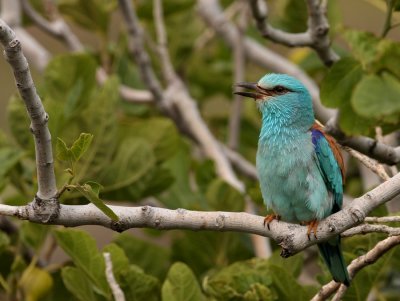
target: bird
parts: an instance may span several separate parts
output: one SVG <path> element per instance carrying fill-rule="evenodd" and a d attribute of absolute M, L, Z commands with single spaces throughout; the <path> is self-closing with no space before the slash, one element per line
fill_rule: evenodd
<path fill-rule="evenodd" d="M 343 199 L 343 186 L 345 179 L 345 173 L 343 159 L 335 139 L 327 134 L 319 123 L 315 120 L 310 93 L 304 85 L 297 79 L 286 74 L 269 73 L 265 75 L 256 83 L 236 83 L 237 87 L 244 88 L 250 91 L 237 91 L 233 93 L 254 99 L 261 114 L 262 122 L 258 143 L 256 159 L 256 166 L 259 177 L 261 193 L 266 206 L 271 209 L 274 213 L 265 217 L 264 222 L 270 229 L 270 223 L 275 219 L 293 223 L 308 225 L 307 235 L 309 240 L 312 232 L 317 239 L 317 229 L 319 221 L 341 210 Z M 340 236 L 336 235 L 328 240 L 317 244 L 320 252 L 334 280 L 349 287 L 350 279 L 342 253 Z"/>

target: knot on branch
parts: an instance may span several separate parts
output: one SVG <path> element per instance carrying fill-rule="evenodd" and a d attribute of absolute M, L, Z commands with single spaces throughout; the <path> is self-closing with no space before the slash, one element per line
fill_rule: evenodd
<path fill-rule="evenodd" d="M 110 227 L 113 230 L 120 233 L 130 228 L 128 225 L 120 220 L 118 221 L 112 221 Z"/>
<path fill-rule="evenodd" d="M 366 217 L 365 214 L 360 208 L 356 207 L 351 207 L 353 208 L 349 208 L 348 210 L 352 219 L 355 223 L 361 223 L 365 218 Z"/>
<path fill-rule="evenodd" d="M 223 214 L 219 214 L 217 218 L 216 219 L 216 226 L 220 229 L 224 228 L 225 226 L 225 216 Z"/>
<path fill-rule="evenodd" d="M 42 199 L 36 195 L 33 201 L 29 204 L 27 206 L 29 213 L 33 220 L 43 223 L 50 223 L 54 221 L 59 215 L 60 206 L 59 202 L 57 198 Z"/>

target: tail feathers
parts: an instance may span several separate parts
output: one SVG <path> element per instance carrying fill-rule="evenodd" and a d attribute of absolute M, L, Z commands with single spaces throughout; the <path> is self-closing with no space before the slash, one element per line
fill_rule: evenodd
<path fill-rule="evenodd" d="M 333 238 L 326 242 L 318 244 L 318 247 L 323 258 L 329 269 L 331 274 L 332 274 L 333 278 L 336 282 L 340 282 L 347 286 L 351 285 L 350 284 L 350 279 L 344 259 L 342 254 L 340 242 L 340 236 Z"/>

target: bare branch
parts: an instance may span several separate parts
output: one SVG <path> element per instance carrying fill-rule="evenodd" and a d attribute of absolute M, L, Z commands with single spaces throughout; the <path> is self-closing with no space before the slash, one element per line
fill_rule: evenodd
<path fill-rule="evenodd" d="M 343 237 L 350 237 L 356 235 L 362 234 L 362 235 L 370 233 L 384 233 L 389 235 L 390 236 L 396 236 L 400 235 L 400 228 L 392 227 L 390 227 L 386 225 L 380 225 L 362 224 L 348 230 L 347 230 L 340 235 Z M 369 217 L 365 218 L 368 219 Z"/>
<path fill-rule="evenodd" d="M 400 216 L 386 216 L 384 217 L 366 217 L 365 222 L 385 223 L 392 222 L 400 222 Z"/>
<path fill-rule="evenodd" d="M 239 27 L 238 25 L 239 33 L 235 44 L 234 51 L 233 59 L 234 69 L 234 82 L 243 82 L 245 74 L 245 58 L 243 40 L 246 27 L 246 13 L 247 3 L 243 2 L 238 2 L 242 7 L 239 14 Z M 233 103 L 231 107 L 231 111 L 229 120 L 228 135 L 228 146 L 232 149 L 237 150 L 239 145 L 240 131 L 240 127 L 242 111 L 242 96 L 235 94 L 233 97 Z"/>
<path fill-rule="evenodd" d="M 269 237 L 278 242 L 282 249 L 281 257 L 289 257 L 306 248 L 347 230 L 363 221 L 365 217 L 371 210 L 397 196 L 400 192 L 400 174 L 397 175 L 360 197 L 353 200 L 349 206 L 320 222 L 317 230 L 318 238 L 307 239 L 307 227 L 274 220 L 270 225 L 271 230 L 267 230 L 263 225 L 264 217 L 242 212 L 204 212 L 181 209 L 173 210 L 148 206 L 136 207 L 108 206 L 119 216 L 119 222 L 114 222 L 93 205 L 60 205 L 59 214 L 46 223 L 68 226 L 93 225 L 100 225 L 118 231 L 122 231 L 132 228 L 143 227 L 164 230 L 177 229 L 244 232 Z M 36 206 L 32 203 L 25 206 L 10 206 L 0 204 L 0 214 L 16 217 L 34 222 L 43 223 L 42 219 L 38 215 Z"/>
<path fill-rule="evenodd" d="M 105 273 L 107 281 L 111 289 L 115 301 L 125 301 L 125 297 L 124 294 L 116 280 L 114 276 L 113 269 L 113 267 L 110 253 L 105 252 L 103 255 L 105 263 Z"/>
<path fill-rule="evenodd" d="M 40 28 L 47 33 L 56 38 L 62 40 L 67 44 L 68 48 L 74 51 L 82 51 L 84 48 L 79 40 L 72 32 L 69 27 L 62 18 L 58 17 L 52 22 L 48 21 L 35 11 L 28 0 L 20 0 L 22 7 L 24 11 L 31 20 Z M 53 8 L 56 9 L 56 7 Z"/>
<path fill-rule="evenodd" d="M 306 1 L 309 13 L 308 24 L 308 30 L 303 33 L 288 33 L 278 29 L 273 28 L 270 24 L 267 23 L 267 7 L 264 1 L 258 0 L 251 0 L 250 3 L 257 26 L 263 36 L 275 42 L 292 47 L 302 47 L 307 46 L 313 48 L 317 53 L 323 62 L 328 66 L 332 65 L 335 61 L 339 60 L 339 56 L 331 49 L 329 35 L 329 24 L 326 15 L 326 7 L 320 0 L 308 0 Z"/>
<path fill-rule="evenodd" d="M 124 0 L 119 0 L 120 5 L 127 25 L 130 42 L 131 55 L 135 58 L 139 66 L 143 80 L 148 87 L 161 110 L 175 121 L 179 128 L 185 133 L 195 140 L 201 147 L 203 152 L 216 163 L 217 173 L 226 181 L 241 192 L 244 192 L 244 186 L 236 176 L 228 160 L 222 151 L 218 143 L 203 120 L 197 107 L 196 102 L 190 95 L 182 81 L 176 76 L 173 82 L 169 83 L 168 89 L 164 92 L 151 66 L 149 57 L 143 45 L 142 30 L 138 21 L 134 10 L 130 1 Z M 170 59 L 166 49 L 165 50 L 166 59 Z"/>
<path fill-rule="evenodd" d="M 378 161 L 372 159 L 367 156 L 360 153 L 359 152 L 352 149 L 350 147 L 344 146 L 343 149 L 347 151 L 350 154 L 357 159 L 368 168 L 378 175 L 383 181 L 390 179 L 389 175 L 386 172 L 383 166 L 377 162 Z"/>
<path fill-rule="evenodd" d="M 368 137 L 361 136 L 355 137 L 348 137 L 338 128 L 337 123 L 337 115 L 330 120 L 326 124 L 325 128 L 327 132 L 336 138 L 341 145 L 347 146 L 383 163 L 390 165 L 396 164 L 400 162 L 400 147 L 393 147 Z"/>
<path fill-rule="evenodd" d="M 162 0 L 154 0 L 154 13 L 153 11 L 155 25 L 157 34 L 158 51 L 160 56 L 160 60 L 162 65 L 162 70 L 166 81 L 171 84 L 172 82 L 176 80 L 177 76 L 173 67 L 168 51 L 167 46 L 168 46 L 163 13 Z"/>
<path fill-rule="evenodd" d="M 50 200 L 54 198 L 57 192 L 55 175 L 54 172 L 51 137 L 47 124 L 49 116 L 45 111 L 40 98 L 36 91 L 30 72 L 27 60 L 22 52 L 21 45 L 17 39 L 15 34 L 7 24 L 0 20 L 0 41 L 4 48 L 4 54 L 6 59 L 12 68 L 16 82 L 17 87 L 27 109 L 31 122 L 30 128 L 34 136 L 37 168 L 38 186 L 37 199 Z"/>
<path fill-rule="evenodd" d="M 353 260 L 348 267 L 349 275 L 353 278 L 359 271 L 365 267 L 374 263 L 394 247 L 400 244 L 400 236 L 393 236 L 381 241 L 376 244 L 374 248 L 367 253 Z M 339 287 L 343 287 L 338 292 L 337 296 L 335 296 L 336 300 L 340 300 L 340 298 L 344 293 L 346 289 L 345 286 L 333 281 L 323 286 L 319 292 L 310 300 L 315 301 L 320 301 L 328 299 Z"/>

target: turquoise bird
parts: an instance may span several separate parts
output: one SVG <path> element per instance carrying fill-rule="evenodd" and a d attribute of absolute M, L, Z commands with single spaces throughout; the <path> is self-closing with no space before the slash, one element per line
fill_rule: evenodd
<path fill-rule="evenodd" d="M 256 163 L 263 198 L 266 205 L 273 210 L 274 214 L 267 216 L 263 222 L 268 226 L 273 219 L 281 219 L 286 222 L 308 224 L 308 240 L 313 231 L 316 238 L 318 222 L 341 209 L 343 196 L 344 171 L 343 160 L 337 145 L 332 137 L 323 132 L 323 128 L 316 123 L 310 94 L 301 82 L 294 78 L 285 74 L 267 74 L 256 83 L 240 83 L 236 85 L 252 91 L 234 93 L 244 96 L 254 98 L 262 115 L 262 125 L 259 137 Z M 351 281 L 343 258 L 341 249 L 340 236 L 335 236 L 329 240 L 318 244 L 319 250 L 335 281 L 340 282 L 348 286 Z"/>

